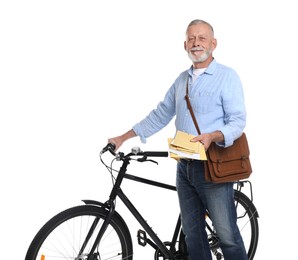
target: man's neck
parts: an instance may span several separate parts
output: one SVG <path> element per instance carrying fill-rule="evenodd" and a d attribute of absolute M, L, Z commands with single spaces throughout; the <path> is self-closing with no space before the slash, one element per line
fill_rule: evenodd
<path fill-rule="evenodd" d="M 212 55 L 211 55 L 203 62 L 199 62 L 193 63 L 193 67 L 194 69 L 198 69 L 207 68 L 209 65 L 213 60 L 214 59 Z"/>

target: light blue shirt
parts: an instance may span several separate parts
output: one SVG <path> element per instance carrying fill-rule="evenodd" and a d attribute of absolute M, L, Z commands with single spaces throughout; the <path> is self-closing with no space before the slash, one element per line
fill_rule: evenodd
<path fill-rule="evenodd" d="M 225 142 L 218 145 L 227 147 L 233 144 L 234 140 L 241 136 L 246 123 L 246 113 L 242 83 L 238 75 L 233 69 L 218 63 L 214 59 L 203 73 L 192 83 L 193 73 L 192 75 L 193 67 L 181 73 L 167 92 L 163 101 L 142 120 L 133 127 L 134 132 L 140 137 L 142 142 L 146 142 L 146 138 L 156 133 L 164 127 L 176 116 L 175 122 L 176 130 L 184 131 L 193 135 L 198 135 L 190 113 L 187 107 L 185 98 L 186 92 L 186 82 L 188 78 L 189 93 L 190 101 L 197 121 L 200 128 L 201 133 L 210 133 L 218 130 L 223 133 Z"/>

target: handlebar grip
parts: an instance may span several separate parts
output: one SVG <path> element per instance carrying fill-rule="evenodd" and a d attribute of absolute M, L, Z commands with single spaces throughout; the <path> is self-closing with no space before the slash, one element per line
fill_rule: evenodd
<path fill-rule="evenodd" d="M 116 146 L 114 143 L 109 143 L 102 149 L 101 154 L 106 153 L 104 152 L 109 151 L 113 154 L 115 154 L 115 151 L 114 153 Z"/>
<path fill-rule="evenodd" d="M 158 151 L 148 151 L 144 152 L 144 156 L 145 155 L 149 157 L 168 157 L 169 152 L 168 154 L 168 152 Z"/>

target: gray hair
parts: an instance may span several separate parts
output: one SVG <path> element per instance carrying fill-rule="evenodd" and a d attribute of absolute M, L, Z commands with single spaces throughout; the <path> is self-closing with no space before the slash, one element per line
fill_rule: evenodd
<path fill-rule="evenodd" d="M 198 24 L 204 24 L 208 25 L 214 37 L 214 30 L 212 26 L 207 22 L 203 20 L 198 19 L 194 19 L 196 20 L 191 21 L 187 27 L 186 32 L 187 35 L 187 32 L 190 26 Z"/>

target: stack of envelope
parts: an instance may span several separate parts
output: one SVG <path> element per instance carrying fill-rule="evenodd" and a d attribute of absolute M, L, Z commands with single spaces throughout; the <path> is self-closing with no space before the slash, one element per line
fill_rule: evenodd
<path fill-rule="evenodd" d="M 200 160 L 207 160 L 207 159 L 204 147 L 200 142 L 191 142 L 190 140 L 196 136 L 181 131 L 177 131 L 175 137 L 173 138 L 168 138 L 170 157 L 175 159 L 186 158 Z"/>

